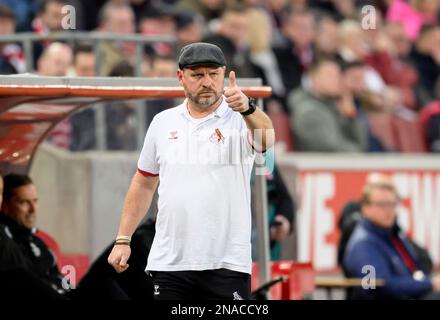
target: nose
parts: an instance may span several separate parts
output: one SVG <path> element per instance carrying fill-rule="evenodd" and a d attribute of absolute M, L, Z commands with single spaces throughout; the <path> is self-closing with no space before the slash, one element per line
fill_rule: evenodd
<path fill-rule="evenodd" d="M 212 81 L 211 80 L 211 79 L 208 74 L 205 74 L 202 79 L 202 83 L 201 81 L 202 86 L 206 88 L 211 86 Z"/>
<path fill-rule="evenodd" d="M 37 204 L 35 202 L 31 202 L 30 205 L 29 210 L 30 208 L 30 213 L 35 213 L 37 209 Z"/>

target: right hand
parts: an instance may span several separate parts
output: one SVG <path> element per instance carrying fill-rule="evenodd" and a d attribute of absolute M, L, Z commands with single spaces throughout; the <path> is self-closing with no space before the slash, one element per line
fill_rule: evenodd
<path fill-rule="evenodd" d="M 131 253 L 131 249 L 130 246 L 126 245 L 114 245 L 114 246 L 108 258 L 108 263 L 115 269 L 117 273 L 120 273 L 126 270 L 129 266 L 127 263 Z"/>

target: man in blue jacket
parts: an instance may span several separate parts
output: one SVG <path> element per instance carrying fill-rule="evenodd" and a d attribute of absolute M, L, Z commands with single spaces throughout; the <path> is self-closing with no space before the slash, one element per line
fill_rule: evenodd
<path fill-rule="evenodd" d="M 360 288 L 356 289 L 353 297 L 363 299 L 440 299 L 440 277 L 430 278 L 422 266 L 404 233 L 396 225 L 396 208 L 400 202 L 396 190 L 390 182 L 381 181 L 366 184 L 362 197 L 362 217 L 351 236 L 347 245 L 343 261 L 343 267 L 347 276 L 361 278 L 374 276 L 384 280 L 384 285 L 373 288 Z"/>

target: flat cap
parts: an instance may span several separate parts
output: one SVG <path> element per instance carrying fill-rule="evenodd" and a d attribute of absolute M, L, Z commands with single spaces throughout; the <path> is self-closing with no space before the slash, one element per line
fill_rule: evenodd
<path fill-rule="evenodd" d="M 191 67 L 199 65 L 205 65 L 226 66 L 226 61 L 224 55 L 221 49 L 217 46 L 212 44 L 202 42 L 198 42 L 187 45 L 181 49 L 178 64 L 181 70 L 186 67 Z"/>

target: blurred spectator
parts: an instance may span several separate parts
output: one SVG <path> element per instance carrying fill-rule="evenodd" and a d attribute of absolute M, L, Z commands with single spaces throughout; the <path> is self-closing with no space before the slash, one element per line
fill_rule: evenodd
<path fill-rule="evenodd" d="M 217 33 L 207 37 L 204 41 L 214 44 L 220 47 L 224 53 L 226 60 L 229 69 L 235 71 L 238 77 L 254 77 L 256 73 L 255 68 L 250 61 L 249 56 L 249 45 L 247 40 L 248 24 L 247 12 L 245 7 L 240 5 L 235 5 L 233 6 L 229 6 L 224 10 L 220 20 L 220 24 Z"/>
<path fill-rule="evenodd" d="M 71 48 L 67 45 L 59 42 L 54 42 L 47 47 L 39 59 L 37 65 L 37 74 L 45 76 L 66 76 L 71 65 L 72 61 L 72 52 Z"/>
<path fill-rule="evenodd" d="M 417 94 L 421 105 L 425 105 L 436 99 L 435 98 L 435 90 L 436 82 L 438 81 L 440 72 L 440 26 L 436 25 L 424 25 L 421 30 L 419 38 L 416 41 L 410 55 L 411 61 L 418 71 L 420 76 L 419 85 L 417 89 Z"/>
<path fill-rule="evenodd" d="M 315 51 L 316 59 L 325 58 L 327 57 L 331 58 L 336 56 L 338 49 L 338 23 L 332 16 L 324 14 L 317 15 L 316 28 Z"/>
<path fill-rule="evenodd" d="M 92 77 L 96 75 L 96 58 L 93 45 L 86 43 L 77 43 L 74 48 L 73 53 L 73 62 L 71 75 L 81 77 Z"/>
<path fill-rule="evenodd" d="M 205 27 L 205 22 L 202 16 L 196 13 L 189 11 L 181 11 L 176 13 L 175 17 L 176 33 L 175 32 L 177 42 L 175 48 L 175 56 L 177 57 L 179 53 L 181 48 L 190 43 L 199 42 L 203 39 L 203 35 Z"/>
<path fill-rule="evenodd" d="M 54 42 L 47 47 L 43 52 L 37 63 L 37 74 L 44 76 L 66 76 L 71 65 L 72 61 L 72 50 L 68 45 L 58 42 Z M 72 130 L 70 119 L 65 119 L 56 125 L 51 131 L 47 138 L 51 143 L 60 148 L 69 149 L 71 144 Z"/>
<path fill-rule="evenodd" d="M 368 115 L 365 109 L 365 96 L 366 90 L 365 79 L 366 65 L 360 61 L 347 62 L 343 60 L 339 61 L 342 71 L 342 77 L 343 91 L 342 98 L 339 104 L 339 110 L 346 118 L 356 118 L 362 128 L 362 132 L 367 135 L 367 151 L 372 152 L 377 152 L 388 151 L 381 141 L 370 128 L 369 124 Z"/>
<path fill-rule="evenodd" d="M 400 59 L 407 60 L 409 56 L 411 49 L 411 41 L 407 36 L 405 32 L 404 27 L 401 23 L 397 23 L 389 22 L 384 27 L 384 32 L 391 42 L 392 46 L 390 47 L 386 46 L 386 48 L 389 48 L 395 56 L 399 57 Z"/>
<path fill-rule="evenodd" d="M 359 120 L 356 116 L 355 110 L 352 105 L 347 110 L 346 100 L 351 98 L 344 89 L 342 76 L 340 66 L 333 60 L 325 59 L 316 62 L 311 68 L 309 72 L 310 82 L 308 88 L 300 88 L 290 93 L 288 99 L 288 105 L 291 111 L 291 126 L 293 130 L 297 149 L 301 151 L 332 152 L 360 152 L 366 150 L 366 135 Z"/>
<path fill-rule="evenodd" d="M 162 5 L 150 5 L 144 8 L 144 10 L 141 15 L 139 25 L 139 32 L 144 35 L 151 36 L 173 36 L 176 30 L 175 23 L 175 18 L 172 11 L 170 7 L 160 4 Z M 156 54 L 163 55 L 170 55 L 172 52 L 172 44 L 163 42 L 157 41 L 149 45 L 154 49 Z"/>
<path fill-rule="evenodd" d="M 135 34 L 135 23 L 133 10 L 128 4 L 110 1 L 101 8 L 99 15 L 99 25 L 97 31 L 110 33 L 131 34 Z M 118 40 L 114 41 L 103 41 L 101 48 L 102 57 L 101 68 L 99 71 L 98 75 L 109 75 L 109 74 L 114 66 L 122 61 L 127 61 L 131 62 L 134 56 L 135 44 L 132 42 Z"/>
<path fill-rule="evenodd" d="M 418 103 L 416 97 L 416 87 L 418 80 L 418 74 L 416 69 L 408 62 L 410 46 L 409 40 L 407 39 L 401 24 L 394 23 L 386 26 L 383 31 L 378 33 L 375 38 L 375 45 L 374 49 L 365 59 L 366 63 L 374 68 L 380 75 L 388 86 L 397 91 L 401 98 L 401 105 L 414 110 L 418 110 Z"/>
<path fill-rule="evenodd" d="M 3 203 L 1 207 L 0 220 L 1 237 L 6 236 L 6 241 L 12 240 L 9 247 L 10 251 L 9 262 L 6 266 L 4 261 L 0 264 L 3 268 L 18 269 L 22 271 L 18 274 L 23 275 L 23 272 L 32 274 L 32 278 L 38 277 L 41 280 L 36 280 L 28 284 L 28 291 L 36 290 L 31 286 L 35 283 L 38 287 L 50 286 L 55 292 L 62 293 L 69 289 L 67 285 L 63 287 L 63 277 L 58 268 L 55 254 L 46 245 L 42 240 L 35 235 L 37 230 L 36 226 L 38 210 L 38 193 L 30 177 L 24 175 L 10 174 L 4 177 Z M 23 291 L 23 296 L 27 297 L 27 291 Z M 6 255 L 1 258 L 9 258 Z"/>
<path fill-rule="evenodd" d="M 53 32 L 58 32 L 63 31 L 62 23 L 63 17 L 63 7 L 67 4 L 67 0 L 43 0 L 39 2 L 37 13 L 35 17 L 32 22 L 32 32 L 39 34 L 47 34 Z M 36 42 L 33 43 L 33 61 L 35 67 L 44 49 L 48 47 L 53 41 L 47 40 Z"/>
<path fill-rule="evenodd" d="M 174 15 L 171 7 L 170 7 L 163 4 L 159 5 L 150 5 L 145 8 L 141 15 L 139 25 L 139 30 L 141 34 L 150 35 L 159 35 L 163 34 L 168 35 L 173 35 L 175 31 L 175 26 Z"/>
<path fill-rule="evenodd" d="M 323 12 L 330 15 L 335 19 L 339 21 L 346 19 L 356 19 L 356 6 L 354 0 L 329 0 L 325 1 L 319 0 L 309 0 L 309 7 L 314 10 L 318 11 Z M 370 0 L 368 4 L 372 4 Z"/>
<path fill-rule="evenodd" d="M 250 49 L 250 58 L 252 62 L 259 70 L 258 76 L 262 78 L 264 84 L 272 87 L 273 97 L 274 97 L 283 101 L 283 111 L 287 111 L 285 100 L 286 93 L 277 59 L 271 47 L 272 37 L 269 18 L 266 12 L 260 9 L 248 9 L 247 13 L 249 23 L 248 34 L 247 38 L 248 38 Z"/>
<path fill-rule="evenodd" d="M 383 44 L 376 46 L 376 52 L 366 58 L 367 63 L 377 70 L 387 84 L 399 88 L 402 98 L 402 104 L 406 107 L 415 110 L 419 110 L 419 103 L 416 96 L 416 89 L 419 78 L 417 70 L 409 63 L 409 55 L 411 48 L 410 42 L 405 33 L 402 25 L 398 23 L 389 23 L 384 27 L 383 34 L 379 34 L 376 43 L 380 42 Z"/>
<path fill-rule="evenodd" d="M 107 150 L 136 150 L 137 146 L 137 133 L 136 129 L 138 124 L 136 118 L 133 102 L 128 101 L 124 102 L 110 102 L 106 107 L 106 132 Z M 127 61 L 121 61 L 120 63 L 116 64 L 109 74 L 110 77 L 134 77 L 134 68 Z"/>
<path fill-rule="evenodd" d="M 285 12 L 288 8 L 288 0 L 269 0 L 265 1 L 261 1 L 257 4 L 251 4 L 254 6 L 258 6 L 262 8 L 267 12 L 270 22 L 271 28 L 271 32 L 273 35 L 272 42 L 272 46 L 277 47 L 284 43 L 284 38 L 281 33 L 282 21 L 282 17 L 284 16 Z M 252 0 L 248 0 L 247 2 L 252 2 Z"/>
<path fill-rule="evenodd" d="M 339 57 L 348 62 L 357 61 L 368 62 L 368 56 L 372 54 L 374 48 L 369 41 L 370 39 L 365 31 L 361 27 L 359 22 L 352 20 L 345 20 L 339 24 L 338 32 L 339 48 Z M 392 113 L 402 105 L 402 97 L 400 91 L 395 87 L 387 86 L 379 73 L 372 67 L 367 65 L 365 69 L 365 82 L 367 93 L 363 98 L 368 101 L 365 105 L 370 110 Z"/>
<path fill-rule="evenodd" d="M 312 62 L 314 57 L 313 43 L 316 37 L 314 17 L 310 11 L 292 11 L 287 17 L 282 29 L 284 36 L 286 37 L 287 43 L 292 45 L 294 54 L 298 57 L 303 71 L 306 71 Z"/>
<path fill-rule="evenodd" d="M 370 54 L 372 49 L 368 42 L 365 31 L 364 33 L 359 22 L 352 20 L 345 20 L 339 24 L 338 32 L 339 50 L 339 54 L 342 59 L 349 62 L 352 61 L 364 61 L 366 57 Z M 366 71 L 365 79 L 367 87 L 372 91 L 378 93 L 382 92 L 386 87 L 383 80 L 377 71 L 370 67 Z"/>
<path fill-rule="evenodd" d="M 63 16 L 63 6 L 68 4 L 67 0 L 42 0 L 38 8 L 37 14 L 32 24 L 33 31 L 36 33 L 47 33 L 61 31 L 63 30 L 62 24 Z"/>
<path fill-rule="evenodd" d="M 429 278 L 429 270 L 424 270 L 421 262 L 406 236 L 396 224 L 396 210 L 399 204 L 399 197 L 395 188 L 391 183 L 381 181 L 366 184 L 362 195 L 361 206 L 362 217 L 358 222 L 347 244 L 343 260 L 344 271 L 348 277 L 365 278 L 365 266 L 371 266 L 374 270 L 374 277 L 384 280 L 384 286 L 378 286 L 373 290 L 369 288 L 356 288 L 353 298 L 364 299 L 440 299 L 440 276 Z"/>
<path fill-rule="evenodd" d="M 169 77 L 167 78 L 174 77 L 176 74 L 177 68 L 177 64 L 173 57 L 169 56 L 164 56 L 156 55 L 155 57 L 154 55 L 151 65 L 151 69 L 147 75 L 149 77 L 154 77 L 158 78 L 165 77 Z"/>
<path fill-rule="evenodd" d="M 154 78 L 159 78 L 164 77 L 173 78 L 176 74 L 177 68 L 177 64 L 175 60 L 170 56 L 157 56 L 157 55 L 153 57 L 151 69 L 146 75 L 146 76 Z M 147 129 L 155 115 L 176 105 L 174 99 L 157 98 L 155 99 L 150 99 L 146 100 L 146 127 Z"/>
<path fill-rule="evenodd" d="M 23 53 L 20 47 L 15 44 L 11 44 L 0 42 L 0 74 L 12 74 L 25 72 L 25 62 Z M 8 7 L 4 5 L 0 4 L 0 36 L 5 35 L 13 35 L 15 32 L 15 15 L 13 11 Z"/>
<path fill-rule="evenodd" d="M 225 0 L 179 0 L 176 4 L 177 11 L 186 10 L 199 14 L 204 17 L 205 21 L 210 21 L 219 18 L 222 14 L 225 7 Z"/>
<path fill-rule="evenodd" d="M 64 300 L 65 298 L 52 288 L 51 283 L 46 280 L 37 274 L 32 262 L 27 258 L 21 248 L 16 242 L 9 227 L 1 221 L 0 223 L 0 282 L 2 285 L 2 290 L 0 290 L 0 298 L 4 301 L 16 301 L 20 299 L 31 299 Z M 2 175 L 0 173 L 0 208 L 2 204 L 4 184 Z M 1 220 L 4 214 L 0 214 L 0 220 Z M 38 244 L 40 242 L 37 237 Z"/>
<path fill-rule="evenodd" d="M 284 37 L 284 42 L 282 46 L 274 47 L 274 51 L 279 65 L 283 81 L 287 93 L 300 86 L 302 75 L 309 66 L 313 59 L 314 54 L 312 46 L 315 36 L 314 20 L 312 14 L 308 11 L 288 11 L 285 15 L 282 21 L 282 33 Z"/>
<path fill-rule="evenodd" d="M 75 151 L 91 150 L 96 147 L 95 130 L 95 112 L 93 108 L 89 107 L 72 115 L 70 119 L 72 130 L 72 138 L 70 146 L 70 150 Z M 73 59 L 73 76 L 84 77 L 93 77 L 96 73 L 96 59 L 93 46 L 86 44 L 79 44 L 74 48 Z"/>
<path fill-rule="evenodd" d="M 388 9 L 387 16 L 387 20 L 391 22 L 399 22 L 403 24 L 407 35 L 413 42 L 418 38 L 420 30 L 424 24 L 435 24 L 439 22 L 438 17 L 440 5 L 439 1 L 433 0 L 411 0 L 407 1 L 401 0 L 392 0 Z"/>
<path fill-rule="evenodd" d="M 0 0 L 0 4 L 4 4 L 8 6 L 14 13 L 16 17 L 17 27 L 17 32 L 25 32 L 31 30 L 31 21 L 37 10 L 37 1 L 31 0 Z"/>

